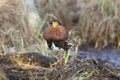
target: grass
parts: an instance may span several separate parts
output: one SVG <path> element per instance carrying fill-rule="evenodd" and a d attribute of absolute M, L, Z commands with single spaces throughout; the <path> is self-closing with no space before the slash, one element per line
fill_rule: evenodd
<path fill-rule="evenodd" d="M 90 77 L 93 76 L 93 75 L 95 71 L 90 71 L 92 72 L 86 72 L 80 75 L 78 79 L 79 80 L 89 80 Z"/>
<path fill-rule="evenodd" d="M 66 24 L 73 26 L 74 26 L 74 28 L 68 27 L 72 29 L 73 29 L 71 35 L 73 40 L 77 39 L 74 37 L 77 37 L 81 39 L 80 45 L 84 44 L 92 46 L 94 46 L 94 48 L 103 48 L 108 45 L 112 43 L 115 44 L 117 44 L 118 49 L 119 47 L 119 39 L 120 35 L 119 28 L 119 15 L 118 13 L 119 9 L 117 6 L 116 2 L 112 2 L 112 0 L 108 1 L 109 0 L 104 1 L 104 0 L 99 1 L 99 0 L 94 1 L 96 2 L 92 2 L 88 3 L 88 7 L 86 7 L 78 11 L 79 14 L 77 15 L 79 19 L 79 20 L 75 25 L 71 24 L 70 23 L 72 22 L 67 22 L 62 19 L 66 18 L 64 19 L 69 19 L 64 15 L 64 17 L 65 18 L 59 19 Z M 32 48 L 32 51 L 42 52 L 47 53 L 46 49 L 43 48 L 45 48 L 42 44 L 43 50 L 45 51 L 43 51 L 39 48 L 42 41 L 45 42 L 42 38 L 42 31 L 47 22 L 47 19 L 49 22 L 49 14 L 44 13 L 46 15 L 37 30 L 35 29 L 36 32 L 31 33 L 30 31 L 29 33 L 29 28 L 25 28 L 24 26 L 20 28 L 16 29 L 14 26 L 9 29 L 3 30 L 3 28 L 1 28 L 1 43 L 0 50 L 6 51 L 6 47 L 7 48 L 14 46 L 17 47 L 18 50 L 16 51 L 23 52 L 27 51 L 31 50 L 31 49 L 28 49 L 32 46 L 33 50 Z M 51 5 L 53 6 L 49 8 L 54 12 L 50 13 L 58 18 L 64 14 L 65 14 L 65 12 L 57 14 L 57 11 L 58 13 L 60 9 L 58 5 L 55 10 L 54 8 L 55 4 L 53 4 L 58 2 L 56 1 L 51 2 L 49 3 L 45 3 L 50 5 L 47 6 L 51 6 Z M 64 5 L 63 6 L 63 12 L 64 10 L 65 4 L 67 7 L 68 3 L 69 2 L 67 2 L 63 4 L 63 1 L 61 0 L 60 4 Z M 72 0 L 69 4 L 71 4 L 71 6 L 74 6 L 76 2 L 72 3 Z M 38 47 L 33 46 L 35 45 L 38 45 Z M 5 35 L 5 33 L 2 32 L 6 32 L 7 35 Z M 42 10 L 41 7 L 40 9 Z M 45 12 L 44 8 L 43 9 Z M 70 11 L 66 12 L 67 13 Z M 73 16 L 68 16 L 71 17 Z M 94 44 L 89 44 L 92 43 Z M 68 21 L 70 20 L 66 20 Z M 44 1 L 43 2 L 44 4 Z M 94 5 L 91 5 L 92 4 Z M 72 8 L 71 9 L 72 11 Z M 33 36 L 30 36 L 31 35 Z M 24 50 L 25 49 L 27 50 Z"/>
<path fill-rule="evenodd" d="M 111 43 L 115 44 L 119 44 L 117 42 L 119 35 L 120 37 L 119 29 L 120 31 L 118 24 L 119 26 L 119 19 L 118 12 L 119 8 L 117 6 L 116 2 L 112 2 L 112 0 L 104 0 L 106 1 L 102 0 L 96 0 L 96 1 L 89 3 L 87 7 L 85 7 L 82 9 L 81 9 L 79 13 L 80 21 L 79 21 L 77 26 L 76 29 L 77 31 L 79 28 L 79 36 L 87 42 L 85 43 L 92 45 L 89 43 L 93 43 L 91 44 L 96 48 L 103 48 L 107 45 L 111 44 Z"/>
<path fill-rule="evenodd" d="M 102 13 L 103 13 L 109 16 L 109 15 L 113 15 L 115 9 L 115 5 L 113 1 L 111 0 L 97 0 L 98 3 L 100 7 Z"/>
<path fill-rule="evenodd" d="M 64 64 L 65 66 L 68 62 L 69 58 L 70 55 L 68 53 L 64 53 Z"/>

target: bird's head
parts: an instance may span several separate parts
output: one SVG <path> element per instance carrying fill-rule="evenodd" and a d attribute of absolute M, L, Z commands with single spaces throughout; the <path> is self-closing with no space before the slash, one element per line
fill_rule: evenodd
<path fill-rule="evenodd" d="M 56 21 L 53 21 L 52 24 L 54 26 L 58 26 L 60 24 Z"/>
<path fill-rule="evenodd" d="M 60 25 L 62 25 L 62 23 L 60 21 L 56 20 L 51 20 L 53 21 L 50 21 L 49 25 L 50 23 L 51 27 L 55 28 Z"/>

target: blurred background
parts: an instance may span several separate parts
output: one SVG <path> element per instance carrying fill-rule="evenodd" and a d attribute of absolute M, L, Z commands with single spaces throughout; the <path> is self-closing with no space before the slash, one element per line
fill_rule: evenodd
<path fill-rule="evenodd" d="M 108 47 L 119 48 L 120 46 L 120 11 L 120 1 L 118 0 L 67 0 L 0 0 L 0 52 L 23 52 L 32 51 L 41 52 L 46 54 L 48 51 L 47 45 L 42 36 L 42 32 L 46 26 L 47 23 L 50 19 L 49 15 L 56 17 L 58 19 L 66 25 L 65 27 L 69 30 L 69 33 L 76 45 L 79 41 L 80 42 L 79 49 L 90 47 L 99 49 L 100 48 L 104 48 Z"/>

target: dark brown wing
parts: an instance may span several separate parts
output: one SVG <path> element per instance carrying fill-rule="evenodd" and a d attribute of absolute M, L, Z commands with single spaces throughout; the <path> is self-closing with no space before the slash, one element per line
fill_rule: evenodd
<path fill-rule="evenodd" d="M 62 48 L 67 51 L 67 50 L 71 48 L 71 47 L 74 48 L 74 46 L 73 42 L 68 39 L 65 40 L 65 41 L 53 42 L 56 44 L 54 45 L 60 48 Z"/>

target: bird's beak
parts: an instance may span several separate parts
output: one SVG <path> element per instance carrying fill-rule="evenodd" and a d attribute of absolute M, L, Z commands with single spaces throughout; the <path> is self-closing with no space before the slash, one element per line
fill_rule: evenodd
<path fill-rule="evenodd" d="M 54 28 L 59 25 L 58 22 L 52 22 L 53 28 Z"/>

